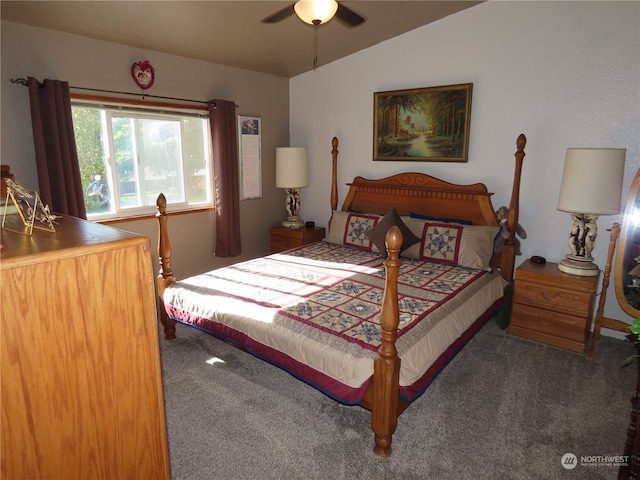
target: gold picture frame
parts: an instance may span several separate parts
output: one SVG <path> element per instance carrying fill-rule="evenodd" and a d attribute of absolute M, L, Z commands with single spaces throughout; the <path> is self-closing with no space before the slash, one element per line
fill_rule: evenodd
<path fill-rule="evenodd" d="M 8 230 L 29 235 L 31 235 L 34 228 L 45 230 L 51 232 L 55 232 L 55 228 L 53 222 L 57 217 L 51 214 L 48 206 L 43 205 L 38 192 L 26 189 L 16 182 L 6 177 L 5 181 L 7 186 L 7 198 L 4 206 L 2 220 L 2 228 Z M 16 214 L 8 214 L 9 208 L 10 199 L 13 206 L 23 223 L 20 228 L 8 219 Z"/>
<path fill-rule="evenodd" d="M 467 162 L 472 98 L 472 83 L 401 90 L 378 92 L 374 92 L 374 124 L 373 161 L 418 161 L 441 162 Z"/>

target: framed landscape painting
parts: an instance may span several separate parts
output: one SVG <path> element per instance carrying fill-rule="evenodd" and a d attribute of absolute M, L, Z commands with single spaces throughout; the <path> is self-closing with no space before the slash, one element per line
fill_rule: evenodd
<path fill-rule="evenodd" d="M 399 161 L 467 162 L 468 158 L 469 132 L 473 83 L 464 84 L 380 92 L 374 92 L 374 136 L 373 161 Z"/>

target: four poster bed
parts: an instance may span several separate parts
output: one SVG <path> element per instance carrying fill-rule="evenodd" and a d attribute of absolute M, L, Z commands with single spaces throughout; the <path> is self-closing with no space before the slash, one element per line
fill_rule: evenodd
<path fill-rule="evenodd" d="M 337 210 L 337 179 L 338 139 L 332 139 L 331 222 L 325 240 L 177 281 L 172 272 L 165 197 L 161 194 L 158 199 L 160 273 L 157 287 L 161 302 L 161 319 L 167 339 L 175 338 L 176 321 L 199 328 L 278 366 L 344 404 L 361 406 L 371 411 L 376 454 L 388 457 L 398 417 L 412 401 L 419 397 L 445 365 L 501 306 L 505 286 L 513 279 L 515 255 L 515 232 L 518 221 L 520 178 L 526 138 L 520 134 L 515 155 L 515 171 L 506 229 L 509 233 L 501 252 L 494 252 L 494 241 L 501 228 L 485 184 L 457 185 L 420 173 L 403 173 L 379 180 L 353 179 L 341 209 Z"/>

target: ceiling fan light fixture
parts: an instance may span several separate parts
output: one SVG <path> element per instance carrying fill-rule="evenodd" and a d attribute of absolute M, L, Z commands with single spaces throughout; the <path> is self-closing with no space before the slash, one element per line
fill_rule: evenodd
<path fill-rule="evenodd" d="M 313 25 L 318 25 L 328 22 L 336 13 L 338 8 L 338 4 L 336 0 L 300 0 L 295 3 L 294 8 L 295 12 L 300 19 L 306 23 Z"/>

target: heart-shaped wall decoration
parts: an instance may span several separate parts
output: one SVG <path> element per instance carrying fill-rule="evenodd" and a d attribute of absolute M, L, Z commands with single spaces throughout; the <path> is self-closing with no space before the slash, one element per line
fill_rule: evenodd
<path fill-rule="evenodd" d="M 131 74 L 135 82 L 141 89 L 145 90 L 149 88 L 153 85 L 155 77 L 155 72 L 148 60 L 143 62 L 138 62 L 134 63 L 131 67 Z"/>

